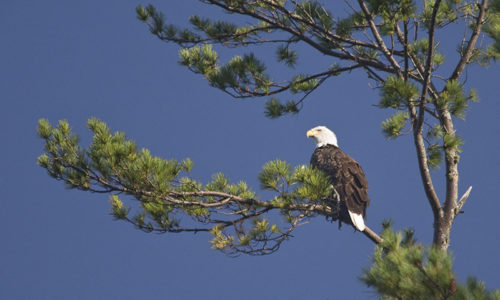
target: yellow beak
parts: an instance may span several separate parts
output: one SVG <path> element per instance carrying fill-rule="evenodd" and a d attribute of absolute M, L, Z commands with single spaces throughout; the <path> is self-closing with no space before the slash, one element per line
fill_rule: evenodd
<path fill-rule="evenodd" d="M 312 130 L 307 131 L 306 136 L 309 137 L 314 136 L 316 132 L 315 131 L 311 129 Z"/>

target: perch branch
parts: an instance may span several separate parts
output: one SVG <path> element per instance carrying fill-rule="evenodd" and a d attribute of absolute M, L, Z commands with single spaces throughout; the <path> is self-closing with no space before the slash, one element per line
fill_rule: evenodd
<path fill-rule="evenodd" d="M 365 224 L 365 228 L 363 232 L 362 233 L 372 241 L 376 244 L 380 244 L 383 240 L 382 239 L 378 234 L 373 231 L 367 226 Z"/>

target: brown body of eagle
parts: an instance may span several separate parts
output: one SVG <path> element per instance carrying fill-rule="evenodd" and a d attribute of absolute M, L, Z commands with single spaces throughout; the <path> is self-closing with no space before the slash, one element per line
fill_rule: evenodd
<path fill-rule="evenodd" d="M 339 207 L 338 208 L 332 207 L 334 212 L 338 212 L 331 217 L 339 220 L 339 228 L 341 225 L 340 221 L 349 224 L 353 224 L 347 210 L 366 217 L 366 208 L 369 206 L 370 200 L 368 196 L 368 183 L 362 168 L 356 161 L 337 147 L 333 145 L 325 145 L 316 148 L 311 158 L 310 163 L 312 166 L 322 171 L 329 176 L 331 182 L 340 197 L 340 203 L 337 201 L 331 201 L 330 205 Z"/>

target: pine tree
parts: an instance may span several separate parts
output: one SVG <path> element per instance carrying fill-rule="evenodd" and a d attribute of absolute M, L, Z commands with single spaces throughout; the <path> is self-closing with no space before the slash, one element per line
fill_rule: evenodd
<path fill-rule="evenodd" d="M 191 30 L 167 23 L 164 14 L 151 5 L 136 7 L 137 16 L 159 40 L 179 45 L 180 63 L 196 74 L 202 74 L 210 85 L 236 98 L 266 97 L 265 114 L 271 118 L 298 113 L 314 91 L 330 79 L 355 70 L 363 70 L 380 92 L 379 108 L 392 110 L 394 114 L 381 124 L 383 134 L 390 138 L 397 138 L 404 132 L 412 132 L 423 187 L 434 218 L 433 244 L 429 248 L 416 243 L 411 232 L 393 233 L 388 223 L 380 236 L 368 229 L 363 233 L 377 244 L 372 266 L 364 271 L 361 280 L 376 290 L 385 299 L 500 299 L 500 292 L 486 292 L 483 284 L 471 277 L 464 286 L 457 283 L 451 268 L 452 260 L 448 251 L 451 228 L 471 192 L 471 186 L 461 197 L 458 193 L 459 183 L 458 168 L 462 142 L 454 123 L 465 118 L 470 102 L 478 100 L 476 90 L 464 88 L 463 72 L 468 65 L 477 64 L 486 66 L 500 57 L 500 1 L 428 0 L 418 4 L 410 0 L 357 0 L 357 6 L 348 6 L 350 13 L 343 17 L 336 17 L 318 1 L 260 0 L 200 0 L 206 4 L 218 7 L 229 13 L 250 18 L 254 23 L 243 25 L 194 15 L 190 18 Z M 322 201 L 334 192 L 325 175 L 309 166 L 293 167 L 279 159 L 266 164 L 259 175 L 261 188 L 276 193 L 273 199 L 259 199 L 245 182 L 232 183 L 221 173 L 215 174 L 211 182 L 202 183 L 189 176 L 194 163 L 189 159 L 178 161 L 154 157 L 145 149 L 140 149 L 121 132 L 112 133 L 102 121 L 92 118 L 87 124 L 94 137 L 89 148 L 82 148 L 67 122 L 61 120 L 55 129 L 47 120 L 39 120 L 38 135 L 45 140 L 45 153 L 38 158 L 39 165 L 47 169 L 50 176 L 62 181 L 69 187 L 93 192 L 110 194 L 111 212 L 115 219 L 124 220 L 147 232 L 209 232 L 213 236 L 212 247 L 231 255 L 249 254 L 254 255 L 270 254 L 277 250 L 296 227 L 315 216 L 331 216 L 336 209 Z M 288 67 L 294 74 L 288 78 L 273 79 L 264 62 L 253 52 L 236 55 L 227 62 L 221 62 L 217 50 L 224 47 L 234 49 L 274 44 L 276 60 Z M 467 32 L 466 38 L 458 42 L 458 61 L 449 75 L 442 67 L 447 62 L 436 41 L 436 31 L 446 31 L 450 26 L 462 26 Z M 299 57 L 298 46 L 303 44 L 332 60 L 329 66 L 314 73 L 296 73 L 295 67 Z M 430 170 L 445 165 L 446 196 L 442 200 L 436 195 Z M 117 195 L 131 195 L 136 201 L 126 204 Z M 276 222 L 269 215 L 277 211 L 284 221 Z M 293 99 L 283 102 L 279 97 L 287 94 Z"/>
<path fill-rule="evenodd" d="M 437 247 L 427 247 L 417 243 L 412 230 L 407 229 L 402 232 L 394 233 L 391 228 L 392 224 L 388 221 L 383 223 L 382 242 L 376 246 L 373 256 L 373 265 L 364 270 L 360 280 L 372 287 L 381 295 L 381 299 L 461 299 L 500 299 L 500 290 L 490 292 L 485 289 L 485 284 L 470 276 L 465 284 L 458 284 L 452 268 L 452 257 L 450 253 Z"/>

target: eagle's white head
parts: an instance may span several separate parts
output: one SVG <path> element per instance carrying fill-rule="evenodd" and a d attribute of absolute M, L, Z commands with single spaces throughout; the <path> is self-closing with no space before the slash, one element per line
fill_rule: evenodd
<path fill-rule="evenodd" d="M 307 137 L 312 137 L 315 141 L 317 145 L 317 147 L 320 147 L 326 145 L 333 145 L 337 147 L 338 147 L 337 141 L 337 137 L 336 136 L 331 130 L 324 126 L 317 126 L 307 131 Z"/>

